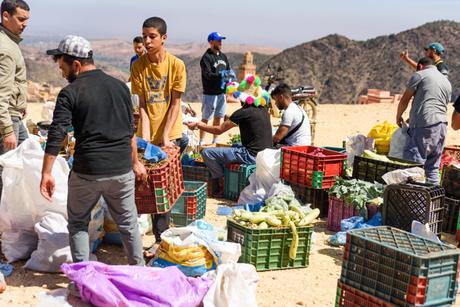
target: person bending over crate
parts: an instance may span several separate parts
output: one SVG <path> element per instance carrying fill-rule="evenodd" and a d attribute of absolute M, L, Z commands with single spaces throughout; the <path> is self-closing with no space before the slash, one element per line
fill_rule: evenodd
<path fill-rule="evenodd" d="M 56 184 L 52 174 L 52 168 L 70 126 L 73 126 L 76 140 L 73 167 L 68 180 L 68 190 L 67 211 L 71 253 L 74 262 L 89 261 L 89 247 L 88 228 L 92 210 L 102 196 L 108 204 L 108 209 L 118 226 L 130 265 L 144 265 L 143 248 L 137 220 L 137 211 L 135 203 L 135 176 L 140 180 L 146 179 L 146 170 L 138 159 L 130 92 L 124 83 L 106 74 L 94 65 L 92 49 L 89 42 L 82 37 L 69 35 L 62 40 L 57 49 L 48 50 L 47 54 L 53 56 L 64 76 L 71 83 L 63 88 L 58 95 L 52 123 L 49 129 L 43 164 L 40 191 L 44 198 L 51 201 Z"/>
<path fill-rule="evenodd" d="M 452 88 L 450 82 L 442 73 L 438 71 L 431 58 L 426 57 L 419 60 L 416 72 L 412 75 L 407 84 L 407 87 L 399 103 L 396 118 L 396 122 L 400 127 L 403 122 L 403 113 L 407 108 L 411 98 L 413 98 L 409 118 L 409 128 L 408 132 L 409 136 L 404 148 L 403 155 L 404 159 L 417 162 L 424 164 L 425 174 L 428 182 L 435 183 L 439 183 L 439 167 L 447 130 L 447 106 L 451 96 Z"/>
<path fill-rule="evenodd" d="M 220 135 L 232 128 L 238 126 L 240 131 L 242 146 L 215 148 L 206 148 L 201 153 L 204 161 L 210 172 L 213 182 L 213 187 L 217 190 L 212 192 L 217 195 L 222 194 L 221 177 L 224 177 L 224 166 L 231 163 L 251 164 L 255 164 L 257 153 L 265 149 L 272 147 L 272 129 L 270 121 L 270 116 L 265 106 L 250 104 L 242 102 L 242 107 L 234 112 L 232 115 L 219 126 L 213 126 L 207 125 L 202 122 L 191 122 L 187 124 L 191 130 L 198 129 L 216 135 Z"/>

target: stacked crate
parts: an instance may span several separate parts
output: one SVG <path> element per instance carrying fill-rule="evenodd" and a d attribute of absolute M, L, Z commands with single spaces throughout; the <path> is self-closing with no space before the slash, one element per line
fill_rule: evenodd
<path fill-rule="evenodd" d="M 342 271 L 338 286 L 336 306 L 448 306 L 455 303 L 458 284 L 457 280 L 460 251 L 453 246 L 428 240 L 405 231 L 387 226 L 348 231 L 342 267 Z"/>
<path fill-rule="evenodd" d="M 285 182 L 291 186 L 297 198 L 302 202 L 312 204 L 312 208 L 319 208 L 321 213 L 320 216 L 327 216 L 328 208 L 328 189 L 334 185 L 336 176 L 341 176 L 344 172 L 347 156 L 341 152 L 324 148 L 320 148 L 312 146 L 289 146 L 281 148 L 280 178 Z"/>
<path fill-rule="evenodd" d="M 412 221 L 417 221 L 423 224 L 428 224 L 431 231 L 439 236 L 441 235 L 445 209 L 445 197 L 444 190 L 441 186 L 417 183 L 393 184 L 386 186 L 384 193 L 384 203 L 382 209 L 382 216 L 383 224 L 401 229 L 407 231 L 411 231 Z"/>
<path fill-rule="evenodd" d="M 256 171 L 256 165 L 242 164 L 233 163 L 225 166 L 224 171 L 224 188 L 223 195 L 225 199 L 233 200 L 237 201 L 241 192 L 249 183 L 249 176 Z"/>
<path fill-rule="evenodd" d="M 147 172 L 147 181 L 136 181 L 135 194 L 135 203 L 139 214 L 155 214 L 166 213 L 170 211 L 184 190 L 184 182 L 181 167 L 179 148 L 162 148 L 167 154 L 167 160 L 145 165 Z"/>
<path fill-rule="evenodd" d="M 444 226 L 444 232 L 451 233 L 455 233 L 456 229 L 457 219 L 459 215 L 460 199 L 460 169 L 453 165 L 444 165 L 442 172 L 442 187 L 445 189 L 446 197 L 445 199 L 447 211 Z M 444 152 L 449 154 L 457 158 L 460 153 L 460 148 L 451 146 L 445 148 Z"/>
<path fill-rule="evenodd" d="M 171 223 L 175 226 L 186 226 L 198 219 L 202 219 L 205 215 L 207 195 L 207 182 L 191 181 L 185 181 L 184 183 L 185 189 L 173 208 L 171 212 Z"/>

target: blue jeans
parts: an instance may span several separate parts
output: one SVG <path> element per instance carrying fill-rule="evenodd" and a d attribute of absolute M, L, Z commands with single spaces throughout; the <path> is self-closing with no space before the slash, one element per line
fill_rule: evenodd
<path fill-rule="evenodd" d="M 226 110 L 226 98 L 225 94 L 215 95 L 205 95 L 204 93 L 203 97 L 202 110 L 202 119 L 208 120 L 212 117 L 219 118 L 224 118 Z"/>
<path fill-rule="evenodd" d="M 214 179 L 222 177 L 224 174 L 224 166 L 231 163 L 251 164 L 255 164 L 255 157 L 249 153 L 247 149 L 242 146 L 237 147 L 233 147 L 229 148 L 221 147 L 223 148 L 210 148 L 204 149 L 201 153 L 205 163 L 208 168 L 212 178 Z"/>
<path fill-rule="evenodd" d="M 431 126 L 420 128 L 409 128 L 408 132 L 409 138 L 405 146 L 403 155 L 404 159 L 417 162 L 423 164 L 427 181 L 431 183 L 439 183 L 439 168 L 446 135 L 447 127 L 447 123 L 439 123 Z"/>

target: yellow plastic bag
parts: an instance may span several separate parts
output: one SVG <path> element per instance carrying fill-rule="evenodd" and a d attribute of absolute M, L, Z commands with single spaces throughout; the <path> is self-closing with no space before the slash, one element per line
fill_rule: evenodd
<path fill-rule="evenodd" d="M 214 259 L 210 252 L 208 251 L 206 247 L 200 245 L 194 246 L 178 246 L 166 240 L 162 240 L 159 247 L 158 253 L 158 257 L 167 261 L 173 263 L 188 267 L 192 267 L 203 266 L 208 270 L 212 268 L 214 263 Z"/>
<path fill-rule="evenodd" d="M 390 141 L 393 134 L 398 128 L 398 126 L 394 124 L 391 124 L 385 120 L 382 124 L 378 124 L 372 127 L 371 131 L 369 132 L 368 137 L 375 139 L 375 145 L 378 154 L 388 154 L 390 146 Z"/>

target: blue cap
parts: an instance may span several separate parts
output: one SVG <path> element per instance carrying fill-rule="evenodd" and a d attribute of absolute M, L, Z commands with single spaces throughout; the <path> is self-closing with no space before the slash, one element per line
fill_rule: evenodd
<path fill-rule="evenodd" d="M 437 42 L 436 42 L 429 44 L 425 49 L 425 50 L 432 49 L 437 53 L 439 54 L 443 54 L 444 53 L 444 49 L 443 45 Z"/>
<path fill-rule="evenodd" d="M 208 35 L 208 42 L 215 41 L 219 41 L 227 38 L 223 36 L 218 32 L 213 32 Z"/>

